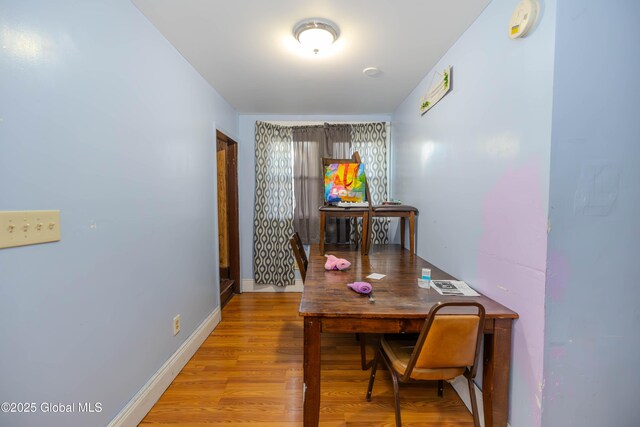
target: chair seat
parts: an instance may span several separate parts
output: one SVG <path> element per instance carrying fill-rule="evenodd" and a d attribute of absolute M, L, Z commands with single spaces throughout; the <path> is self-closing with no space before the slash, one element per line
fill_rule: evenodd
<path fill-rule="evenodd" d="M 370 402 L 379 359 L 386 364 L 392 378 L 396 421 L 396 426 L 401 427 L 399 383 L 419 380 L 438 381 L 438 396 L 443 396 L 443 381 L 452 379 L 462 375 L 467 379 L 474 427 L 480 427 L 474 381 L 477 369 L 485 318 L 485 309 L 481 304 L 472 301 L 460 302 L 438 302 L 432 306 L 417 339 L 390 334 L 384 335 L 372 366 L 366 398 Z M 454 308 L 477 309 L 477 314 L 452 314 L 438 315 L 441 309 Z"/>
<path fill-rule="evenodd" d="M 386 336 L 382 339 L 381 344 L 386 353 L 393 368 L 399 375 L 403 375 L 407 367 L 411 355 L 414 349 L 416 343 L 416 339 L 397 338 L 397 336 Z M 464 368 L 456 368 L 420 369 L 415 367 L 411 374 L 411 379 L 422 380 L 433 380 L 452 379 L 464 373 Z"/>
<path fill-rule="evenodd" d="M 372 208 L 374 212 L 382 212 L 380 213 L 389 212 L 418 212 L 418 209 L 412 206 L 406 205 L 373 205 Z"/>

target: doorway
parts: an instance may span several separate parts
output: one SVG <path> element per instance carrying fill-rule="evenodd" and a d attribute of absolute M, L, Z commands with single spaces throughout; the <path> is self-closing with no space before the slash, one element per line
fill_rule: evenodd
<path fill-rule="evenodd" d="M 234 295 L 239 293 L 240 287 L 239 242 L 238 184 L 238 149 L 237 142 L 233 140 L 220 131 L 216 131 L 217 194 L 218 210 L 219 273 L 220 277 L 220 299 L 221 309 Z"/>

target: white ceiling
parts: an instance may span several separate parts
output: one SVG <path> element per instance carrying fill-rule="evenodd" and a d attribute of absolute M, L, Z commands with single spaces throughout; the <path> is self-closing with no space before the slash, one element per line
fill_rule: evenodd
<path fill-rule="evenodd" d="M 131 0 L 211 85 L 240 113 L 279 114 L 366 114 L 391 113 L 404 99 L 484 9 L 491 0 L 218 0 Z M 317 55 L 304 51 L 292 35 L 293 25 L 306 18 L 324 18 L 335 22 L 340 30 L 340 38 L 330 49 Z M 366 67 L 377 67 L 384 73 L 376 78 L 367 77 L 361 71 Z"/>

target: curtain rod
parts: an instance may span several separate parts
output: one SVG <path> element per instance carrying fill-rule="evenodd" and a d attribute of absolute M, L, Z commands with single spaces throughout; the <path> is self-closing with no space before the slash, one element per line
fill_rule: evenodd
<path fill-rule="evenodd" d="M 325 123 L 321 125 L 301 125 L 289 126 L 292 130 L 305 129 L 315 129 L 346 128 L 351 126 L 353 125 L 348 123 L 340 124 L 333 124 Z"/>
<path fill-rule="evenodd" d="M 390 124 L 390 122 L 382 120 L 376 121 L 359 121 L 337 122 L 327 122 L 311 121 L 307 122 L 296 120 L 285 121 L 273 120 L 259 120 L 263 122 L 292 128 L 297 127 L 313 127 L 315 126 L 321 128 L 326 125 L 333 126 L 350 126 L 359 124 L 380 123 Z"/>

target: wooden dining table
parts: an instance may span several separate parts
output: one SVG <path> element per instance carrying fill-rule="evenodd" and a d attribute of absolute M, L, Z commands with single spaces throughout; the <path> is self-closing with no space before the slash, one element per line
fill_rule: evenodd
<path fill-rule="evenodd" d="M 327 248 L 326 253 L 350 260 L 351 267 L 344 271 L 325 271 L 324 266 L 326 258 L 320 254 L 318 245 L 312 245 L 307 273 L 299 311 L 304 318 L 304 427 L 318 426 L 320 411 L 320 344 L 321 332 L 364 333 L 418 333 L 432 306 L 439 301 L 477 301 L 484 305 L 486 312 L 484 335 L 484 347 L 482 389 L 485 426 L 507 427 L 512 324 L 518 314 L 486 296 L 468 297 L 442 296 L 434 289 L 419 288 L 416 281 L 421 275 L 422 268 L 430 268 L 432 280 L 456 278 L 398 245 L 381 245 L 372 247 L 367 256 L 355 251 Z M 346 285 L 355 281 L 365 281 L 371 283 L 373 288 L 372 298 L 355 293 Z M 384 278 L 377 280 L 366 278 L 372 273 L 385 274 Z"/>

